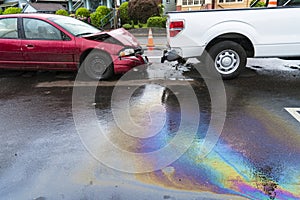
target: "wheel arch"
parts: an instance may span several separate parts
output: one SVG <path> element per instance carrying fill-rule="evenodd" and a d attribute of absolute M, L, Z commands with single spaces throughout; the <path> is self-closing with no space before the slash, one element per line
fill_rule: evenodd
<path fill-rule="evenodd" d="M 206 46 L 205 50 L 208 50 L 213 46 L 218 43 L 222 41 L 232 41 L 237 43 L 241 45 L 244 50 L 245 50 L 247 57 L 254 57 L 255 53 L 254 46 L 250 39 L 244 35 L 239 33 L 226 33 L 221 35 L 220 35 L 211 40 Z"/>

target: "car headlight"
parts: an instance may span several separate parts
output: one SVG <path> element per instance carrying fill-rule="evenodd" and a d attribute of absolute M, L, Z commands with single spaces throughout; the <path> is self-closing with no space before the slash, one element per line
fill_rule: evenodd
<path fill-rule="evenodd" d="M 135 50 L 131 48 L 128 48 L 121 50 L 119 54 L 120 57 L 130 56 L 135 54 Z"/>

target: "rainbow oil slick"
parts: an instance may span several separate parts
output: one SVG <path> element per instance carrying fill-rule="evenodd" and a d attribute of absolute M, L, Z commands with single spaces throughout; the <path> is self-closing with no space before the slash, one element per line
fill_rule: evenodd
<path fill-rule="evenodd" d="M 203 159 L 200 155 L 201 146 L 205 137 L 205 127 L 209 121 L 209 114 L 205 111 L 201 113 L 201 118 L 204 122 L 200 124 L 197 136 L 188 151 L 172 164 L 154 172 L 136 175 L 137 180 L 149 184 L 158 186 L 164 188 L 173 189 L 181 191 L 202 192 L 209 192 L 224 195 L 231 195 L 246 199 L 269 199 L 292 200 L 300 199 L 300 134 L 295 128 L 282 120 L 274 113 L 263 107 L 254 111 L 248 106 L 241 108 L 239 112 L 229 113 L 221 136 L 217 144 L 211 152 Z M 152 138 L 154 141 L 147 141 L 148 144 L 152 142 L 154 146 L 159 147 L 165 145 L 167 140 L 172 140 L 174 134 L 176 134 L 176 127 L 180 117 L 178 110 L 174 107 L 166 105 L 168 114 L 166 126 L 159 135 L 165 139 Z M 139 163 L 141 166 L 146 165 L 152 165 L 154 161 L 146 159 Z M 143 141 L 140 142 L 139 146 L 142 146 Z M 147 152 L 147 149 L 142 150 Z M 157 158 L 160 160 L 164 158 Z"/>

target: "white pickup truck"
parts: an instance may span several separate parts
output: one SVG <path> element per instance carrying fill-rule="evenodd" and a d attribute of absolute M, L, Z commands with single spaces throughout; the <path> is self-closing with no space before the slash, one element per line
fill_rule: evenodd
<path fill-rule="evenodd" d="M 182 61 L 191 58 L 199 58 L 209 70 L 217 71 L 223 79 L 231 79 L 237 77 L 245 67 L 247 62 L 247 58 L 266 57 L 277 57 L 285 59 L 300 59 L 300 7 L 294 6 L 287 6 L 283 7 L 255 8 L 238 9 L 208 10 L 195 11 L 173 12 L 168 12 L 167 29 L 167 37 L 169 49 L 164 51 L 162 62 L 166 60 L 171 61 L 177 60 Z"/>

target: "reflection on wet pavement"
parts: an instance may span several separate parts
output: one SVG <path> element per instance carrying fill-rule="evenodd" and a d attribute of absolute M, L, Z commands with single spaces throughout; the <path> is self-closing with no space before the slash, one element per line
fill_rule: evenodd
<path fill-rule="evenodd" d="M 179 159 L 159 170 L 152 172 L 132 174 L 115 171 L 93 159 L 83 148 L 76 133 L 71 111 L 71 97 L 74 78 L 70 77 L 58 79 L 48 74 L 31 78 L 18 75 L 3 77 L 0 80 L 4 85 L 1 89 L 1 132 L 10 134 L 6 137 L 3 133 L 1 140 L 6 144 L 1 155 L 2 160 L 0 171 L 0 196 L 5 197 L 24 197 L 28 199 L 36 198 L 57 199 L 95 199 L 99 194 L 112 199 L 249 199 L 261 200 L 266 199 L 295 200 L 300 198 L 300 144 L 299 124 L 285 120 L 282 116 L 288 115 L 283 108 L 288 103 L 298 107 L 299 91 L 299 82 L 295 79 L 286 81 L 268 77 L 243 77 L 225 84 L 228 98 L 228 108 L 226 121 L 222 134 L 213 150 L 203 160 L 200 151 L 206 135 L 211 116 L 210 96 L 204 80 L 192 74 L 164 69 L 173 67 L 167 65 L 153 64 L 148 68 L 136 71 L 135 79 L 124 82 L 123 93 L 136 85 L 146 83 L 135 91 L 129 100 L 131 120 L 145 130 L 138 135 L 125 134 L 115 123 L 112 109 L 111 98 L 115 85 L 119 80 L 96 82 L 98 86 L 95 98 L 87 102 L 82 102 L 82 109 L 95 109 L 98 121 L 104 127 L 107 138 L 116 146 L 129 152 L 146 153 L 161 149 L 172 141 L 176 135 L 181 121 L 181 106 L 177 97 L 183 94 L 187 83 L 192 86 L 196 94 L 199 105 L 200 124 L 192 145 Z M 160 156 L 155 161 L 146 157 L 137 159 L 132 165 L 139 169 L 148 166 L 156 165 L 157 160 L 163 161 L 166 157 Z M 81 87 L 91 87 L 96 83 L 83 81 Z M 100 140 L 99 152 L 103 153 L 105 145 Z M 9 159 L 3 158 L 8 152 L 12 155 Z M 59 190 L 58 182 L 65 187 Z M 152 131 L 158 128 L 162 129 L 157 133 Z M 157 127 L 152 127 L 153 122 L 157 122 Z M 19 150 L 15 150 L 16 140 Z M 187 135 L 193 135 L 186 129 Z M 129 191 L 124 197 L 124 190 Z M 152 196 L 147 196 L 151 191 Z M 160 128 L 160 122 L 164 122 Z M 158 193 L 160 198 L 154 195 Z M 8 160 L 13 163 L 7 164 Z M 25 135 L 27 139 L 21 138 Z"/>
<path fill-rule="evenodd" d="M 299 165 L 300 156 L 300 140 L 299 135 L 294 135 L 298 132 L 285 125 L 280 119 L 272 119 L 269 112 L 261 108 L 260 112 L 254 111 L 250 109 L 231 112 L 229 111 L 226 125 L 223 133 L 218 143 L 212 152 L 204 159 L 198 159 L 201 147 L 209 121 L 210 116 L 209 112 L 210 108 L 207 104 L 207 99 L 208 91 L 203 87 L 194 88 L 197 94 L 201 111 L 201 123 L 195 140 L 187 152 L 178 160 L 172 164 L 160 170 L 150 173 L 136 175 L 137 179 L 145 183 L 156 185 L 166 188 L 176 189 L 186 191 L 193 191 L 200 192 L 209 191 L 218 194 L 228 194 L 235 195 L 249 199 L 296 199 L 300 197 L 299 183 L 300 173 L 297 169 Z M 143 122 L 147 133 L 147 121 L 150 120 L 149 113 L 143 111 L 153 103 L 162 105 L 161 110 L 156 112 L 151 113 L 153 118 L 161 118 L 162 113 L 166 115 L 166 122 L 161 132 L 154 137 L 142 140 L 133 139 L 109 132 L 111 141 L 122 148 L 132 152 L 149 152 L 163 147 L 171 141 L 180 123 L 180 105 L 176 99 L 176 95 L 166 88 L 158 85 L 147 85 L 138 89 L 134 94 L 130 102 L 132 114 L 136 116 L 142 126 Z M 292 137 L 292 141 L 283 139 L 277 138 L 277 134 L 284 134 L 288 137 Z M 146 165 L 152 165 L 156 161 L 146 160 L 138 161 Z M 101 106 L 96 106 L 98 115 L 102 115 Z M 110 114 L 103 118 L 109 121 L 114 117 Z M 286 154 L 292 154 L 296 157 L 287 159 Z M 270 127 L 270 124 L 276 124 L 275 127 Z M 164 158 L 156 158 L 160 160 Z"/>

